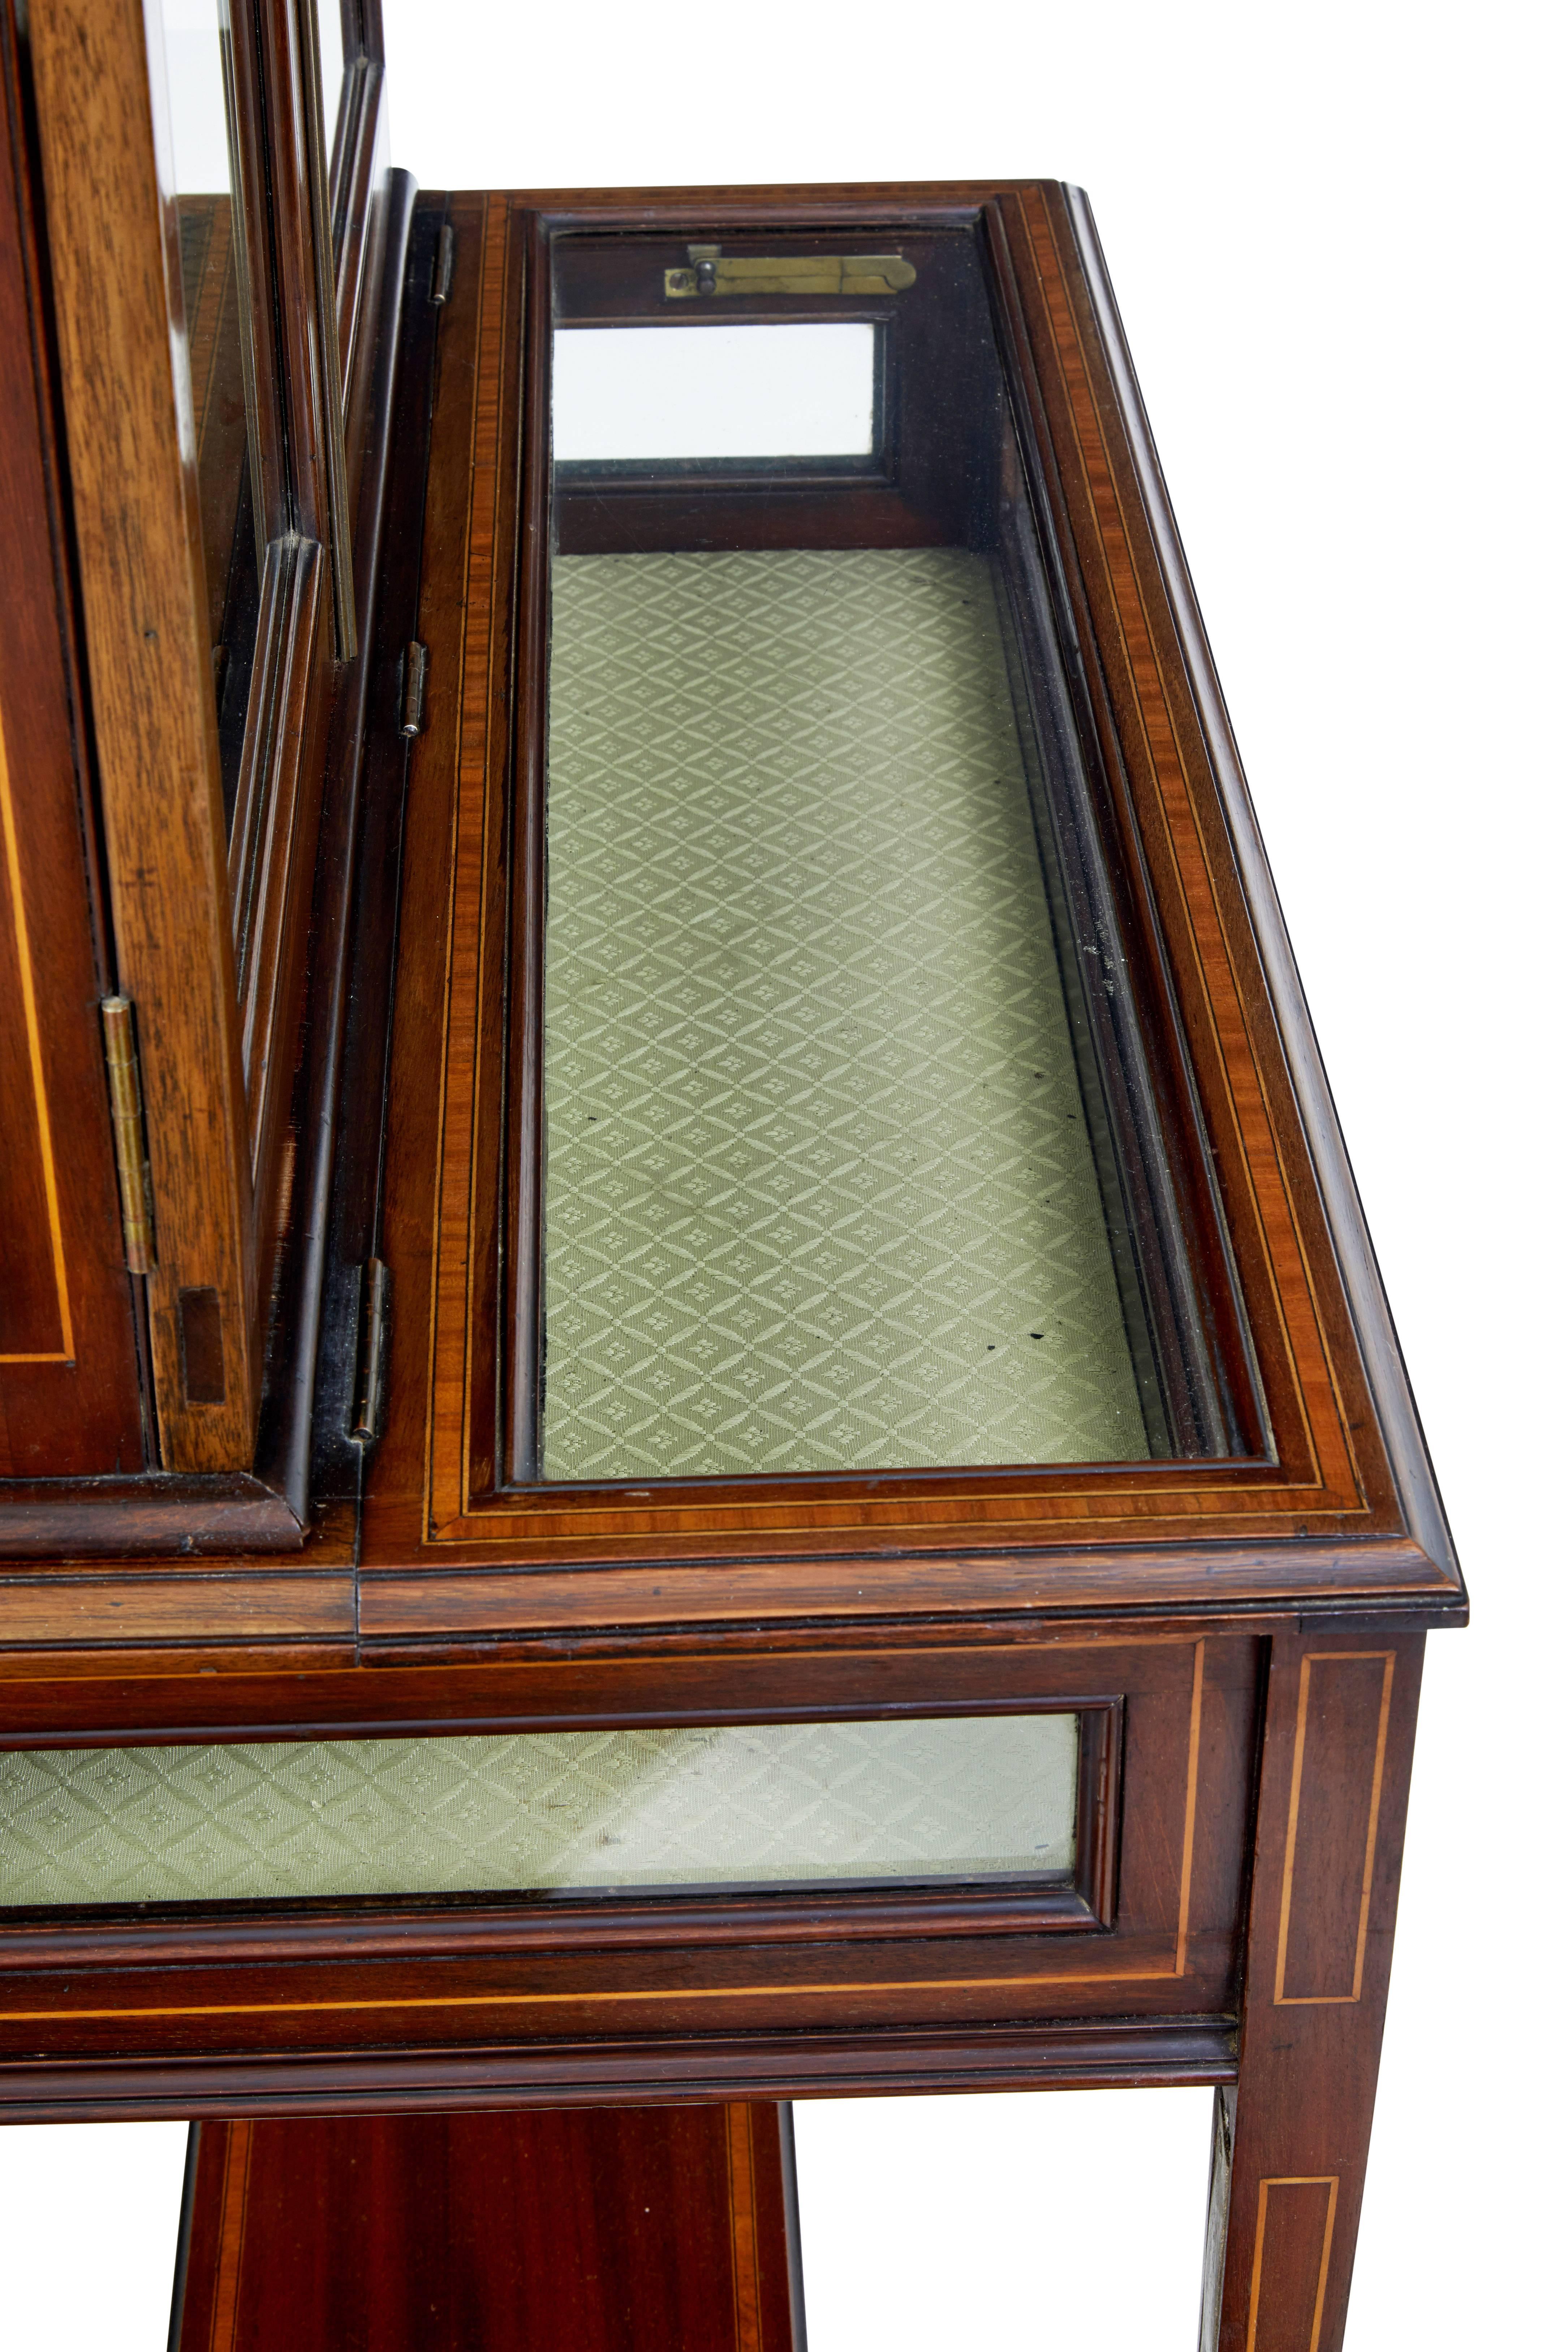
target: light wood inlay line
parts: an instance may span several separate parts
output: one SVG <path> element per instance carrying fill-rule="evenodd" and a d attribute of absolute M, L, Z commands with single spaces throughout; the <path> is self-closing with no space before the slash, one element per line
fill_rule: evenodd
<path fill-rule="evenodd" d="M 1194 1850 L 1199 1747 L 1201 1732 L 1205 1644 L 1201 1639 L 1194 1645 L 1178 1927 L 1173 1974 L 1179 1978 L 1185 1973 L 1192 1874 Z"/>
<path fill-rule="evenodd" d="M 431 1534 L 464 1509 L 468 1442 L 469 1237 L 474 1212 L 475 1126 L 479 1097 L 479 1002 L 485 948 L 482 927 L 467 919 L 475 906 L 484 910 L 484 845 L 489 825 L 496 552 L 500 472 L 500 394 L 506 307 L 505 266 L 509 211 L 503 199 L 488 198 L 482 229 L 474 394 L 470 435 L 470 494 L 462 632 L 448 898 L 443 1055 L 432 1261 L 425 1471 L 426 1530 Z M 440 1336 L 452 1328 L 464 1332 L 460 1374 L 444 1362 Z"/>
<path fill-rule="evenodd" d="M 0 719 L 0 824 L 17 956 L 22 1018 L 27 1043 L 35 1118 L 49 1229 L 61 1339 L 58 1350 L 0 1354 L 0 1362 L 22 1363 L 70 1361 L 75 1358 L 60 1211 L 19 853 L 3 723 Z"/>
<path fill-rule="evenodd" d="M 627 1989 L 511 1993 L 494 1991 L 467 1995 L 386 1996 L 365 1999 L 76 2009 L 54 2004 L 28 2011 L 0 2011 L 0 2023 L 37 2024 L 42 2018 L 99 2021 L 132 2018 L 276 2016 L 428 2011 L 508 2010 L 535 2006 L 595 2006 L 680 2001 L 699 2002 L 767 1999 L 784 1992 L 795 1998 L 908 1992 L 940 1994 L 953 1990 L 1010 1990 L 1083 1984 L 1114 1984 L 1170 1981 L 1174 1972 L 1169 1965 L 1156 1969 L 1015 1976 Z"/>
<path fill-rule="evenodd" d="M 1394 1652 L 1335 1652 L 1304 1654 L 1300 1665 L 1298 1707 L 1281 1894 L 1274 1994 L 1274 2005 L 1346 2005 L 1360 2002 L 1395 1660 Z M 1312 1665 L 1356 1662 L 1383 1662 L 1384 1673 L 1364 1852 L 1352 1990 L 1348 1994 L 1288 1994 L 1284 1991 Z"/>
<path fill-rule="evenodd" d="M 1324 2306 L 1340 2178 L 1336 2176 L 1271 2177 L 1260 2179 L 1246 2352 L 1255 2352 L 1259 2315 L 1268 2195 L 1270 2189 L 1326 2187 L 1329 2191 L 1310 2335 L 1306 2352 L 1318 2352 Z"/>
<path fill-rule="evenodd" d="M 730 2103 L 726 2109 L 735 2342 L 738 2352 L 763 2352 L 761 2316 L 762 2303 L 757 2231 L 752 2110 L 749 2103 Z"/>

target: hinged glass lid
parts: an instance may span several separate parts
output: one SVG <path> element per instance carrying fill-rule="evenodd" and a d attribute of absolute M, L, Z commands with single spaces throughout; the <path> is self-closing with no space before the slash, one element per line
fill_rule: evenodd
<path fill-rule="evenodd" d="M 1224 1369 L 1193 1268 L 1206 1180 L 1171 1142 L 1173 1089 L 1153 1065 L 1124 912 L 1130 887 L 1083 722 L 1074 646 L 994 328 L 980 245 L 970 231 L 713 240 L 568 236 L 556 238 L 552 423 L 554 445 L 542 1015 L 543 1127 L 537 1323 L 520 1352 L 531 1475 L 572 1481 L 1114 1462 L 1237 1451 Z"/>

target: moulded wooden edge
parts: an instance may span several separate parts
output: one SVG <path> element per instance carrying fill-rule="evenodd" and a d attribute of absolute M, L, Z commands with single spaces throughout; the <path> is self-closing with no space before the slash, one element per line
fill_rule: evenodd
<path fill-rule="evenodd" d="M 155 1966 L 187 1968 L 394 1958 L 401 1964 L 430 1955 L 447 1963 L 500 1953 L 629 1950 L 743 1946 L 752 1949 L 830 1940 L 836 1945 L 921 1938 L 1070 1935 L 1079 1941 L 1101 1926 L 1075 1887 L 1058 1884 L 1029 1895 L 1023 1888 L 832 1892 L 830 1895 L 738 1895 L 721 1904 L 686 1897 L 636 1903 L 601 1899 L 533 1903 L 520 1910 L 343 1906 L 311 1916 L 285 1911 L 260 1922 L 239 1916 L 184 1919 L 138 1917 L 132 1926 L 79 1916 L 61 1921 L 5 1919 L 0 1937 L 0 1985 L 23 1984 L 37 1974 Z"/>
<path fill-rule="evenodd" d="M 1248 1610 L 1268 1614 L 1327 1604 L 1338 1611 L 1394 1608 L 1415 1623 L 1452 1622 L 1466 1605 L 1458 1579 L 1407 1539 L 1330 1546 L 1304 1543 L 1207 1544 L 1200 1552 L 1174 1546 L 1137 1550 L 1104 1547 L 1068 1553 L 961 1556 L 902 1555 L 888 1550 L 868 1558 L 673 1561 L 639 1565 L 521 1568 L 497 1564 L 361 1571 L 359 1631 L 368 1656 L 379 1643 L 416 1643 L 552 1629 L 823 1618 L 907 1617 L 919 1613 L 1092 1611 Z"/>
<path fill-rule="evenodd" d="M 996 193 L 1037 184 L 1032 180 L 998 178 L 979 180 L 887 181 L 762 184 L 692 184 L 668 187 L 457 189 L 426 192 L 451 203 L 479 202 L 490 197 L 539 213 L 554 226 L 590 208 L 595 223 L 607 219 L 618 226 L 646 226 L 659 234 L 677 234 L 684 213 L 698 226 L 721 210 L 727 226 L 751 222 L 770 228 L 808 211 L 808 226 L 857 224 L 872 208 L 882 222 L 906 212 L 911 226 L 966 225 Z"/>
<path fill-rule="evenodd" d="M 1076 185 L 1060 184 L 1095 321 L 1108 361 L 1148 523 L 1155 543 L 1174 626 L 1220 794 L 1308 1149 L 1330 1230 L 1384 1444 L 1408 1526 L 1425 1553 L 1463 1599 L 1463 1580 L 1298 968 L 1087 195 Z"/>
<path fill-rule="evenodd" d="M 0 1675 L 6 1687 L 5 1748 L 120 1744 L 144 1739 L 190 1744 L 242 1738 L 407 1737 L 428 1731 L 480 1734 L 716 1721 L 816 1720 L 864 1713 L 946 1711 L 950 1700 L 984 1712 L 1006 1711 L 1013 1698 L 1089 1706 L 1127 1696 L 1130 1676 L 1160 1672 L 1160 1652 L 1191 1654 L 1195 1642 L 1256 1650 L 1259 1622 L 1231 1617 L 1125 1622 L 1086 1615 L 1049 1621 L 1017 1616 L 954 1622 L 931 1616 L 869 1626 L 842 1621 L 778 1628 L 754 1623 L 717 1633 L 675 1629 L 653 1647 L 638 1631 L 451 1644 L 444 1653 L 357 1655 L 352 1638 L 242 1645 L 233 1637 L 195 1650 L 162 1645 L 37 1649 L 0 1645 Z M 801 1696 L 814 1670 L 835 1676 L 834 1695 Z M 919 1687 L 889 1699 L 884 1666 Z M 1274 1619 L 1267 1630 L 1295 1633 L 1301 1622 L 1294 1613 Z"/>
<path fill-rule="evenodd" d="M 65 1653 L 92 1644 L 142 1643 L 193 1650 L 248 1641 L 349 1639 L 363 1665 L 469 1662 L 553 1636 L 665 1635 L 787 1622 L 791 1630 L 859 1622 L 887 1632 L 919 1622 L 1011 1620 L 1027 1629 L 1097 1622 L 1124 1631 L 1131 1618 L 1173 1632 L 1292 1630 L 1304 1622 L 1436 1628 L 1468 1622 L 1464 1591 L 1412 1544 L 1369 1546 L 1379 1557 L 1351 1562 L 1321 1548 L 1226 1547 L 1223 1556 L 1091 1553 L 1042 1559 L 911 1559 L 678 1563 L 671 1567 L 529 1570 L 488 1564 L 437 1571 L 356 1573 L 340 1543 L 317 1563 L 298 1521 L 288 1519 L 301 1564 L 289 1572 L 232 1556 L 238 1528 L 252 1547 L 257 1538 L 239 1504 L 232 1519 L 210 1521 L 210 1547 L 229 1554 L 205 1564 L 184 1518 L 176 1537 L 148 1528 L 149 1558 L 93 1572 L 92 1538 L 127 1552 L 123 1503 L 77 1546 L 78 1573 L 53 1551 L 58 1518 L 30 1554 L 12 1544 L 13 1558 L 50 1559 L 48 1573 L 0 1578 L 0 1649 Z M 324 1578 L 341 1598 L 309 1606 L 300 1596 Z"/>
<path fill-rule="evenodd" d="M 0 1580 L 0 1645 L 59 1646 L 67 1643 L 201 1643 L 237 1639 L 270 1643 L 291 1636 L 301 1641 L 353 1638 L 355 1597 L 352 1572 L 299 1570 L 289 1572 L 248 1571 L 240 1577 L 142 1574 L 99 1578 L 56 1573 L 45 1578 Z"/>
<path fill-rule="evenodd" d="M 259 2056 L 249 2060 L 0 2063 L 0 2115 L 8 2122 L 29 2122 L 471 2111 L 531 2105 L 665 2104 L 744 2098 L 783 2099 L 878 2093 L 1232 2084 L 1237 2076 L 1234 2021 L 1212 2017 L 972 2028 L 949 2032 L 879 2030 L 873 2036 L 808 2032 L 731 2040 L 683 2038 L 614 2042 L 561 2042 L 447 2053 L 333 2053 L 310 2058 Z"/>
<path fill-rule="evenodd" d="M 61 1561 L 110 1554 L 296 1550 L 304 1541 L 305 1527 L 284 1496 L 246 1473 L 55 1481 L 7 1482 L 0 1496 L 0 1558 L 47 1559 Z"/>

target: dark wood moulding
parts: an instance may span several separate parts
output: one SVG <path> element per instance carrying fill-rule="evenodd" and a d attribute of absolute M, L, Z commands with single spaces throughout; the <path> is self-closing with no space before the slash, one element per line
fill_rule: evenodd
<path fill-rule="evenodd" d="M 1237 2065 L 1235 2031 L 1222 2021 L 1178 2019 L 1152 2025 L 1134 2021 L 852 2035 L 805 2032 L 740 2038 L 670 2036 L 657 2042 L 517 2044 L 470 2057 L 406 2049 L 391 2057 L 342 2053 L 302 2060 L 281 2056 L 261 2075 L 254 2066 L 197 2061 L 125 2065 L 53 2060 L 43 2065 L 0 2062 L 0 2093 L 8 2120 L 22 2122 L 168 2117 L 468 2112 L 517 2107 L 782 2098 L 911 2091 L 1221 2084 L 1233 2082 Z"/>

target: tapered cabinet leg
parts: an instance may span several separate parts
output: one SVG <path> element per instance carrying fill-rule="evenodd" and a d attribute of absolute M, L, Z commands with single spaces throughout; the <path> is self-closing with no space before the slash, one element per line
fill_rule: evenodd
<path fill-rule="evenodd" d="M 1269 1667 L 1237 2084 L 1217 2095 L 1201 2352 L 1338 2352 L 1343 2337 L 1384 2023 L 1423 1650 L 1420 1635 L 1382 1639 L 1310 1636 L 1274 1642 Z"/>

